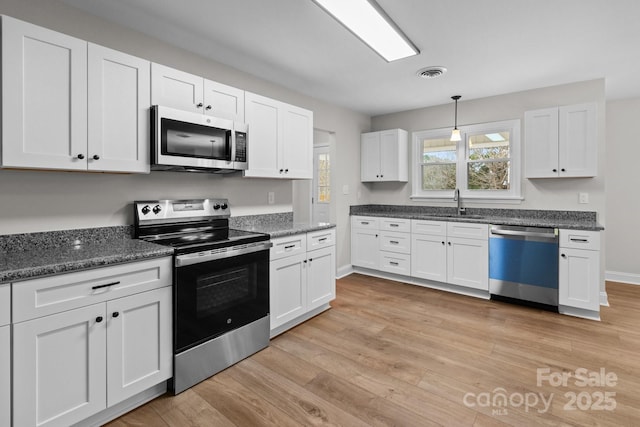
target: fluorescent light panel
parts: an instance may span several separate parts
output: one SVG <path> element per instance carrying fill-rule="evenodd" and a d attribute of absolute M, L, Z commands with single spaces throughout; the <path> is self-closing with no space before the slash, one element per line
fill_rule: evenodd
<path fill-rule="evenodd" d="M 374 0 L 312 0 L 386 60 L 389 62 L 418 54 L 419 51 L 386 14 Z"/>

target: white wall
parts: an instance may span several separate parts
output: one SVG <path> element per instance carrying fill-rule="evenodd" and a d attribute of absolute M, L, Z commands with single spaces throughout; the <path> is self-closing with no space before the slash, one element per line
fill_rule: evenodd
<path fill-rule="evenodd" d="M 640 183 L 640 168 L 637 163 L 640 158 L 640 145 L 635 129 L 636 122 L 640 116 L 640 98 L 607 102 L 607 149 L 606 170 L 607 174 L 606 189 L 607 240 L 606 245 L 606 279 L 640 284 L 640 227 L 638 227 L 638 217 L 640 213 L 640 198 L 638 194 L 638 183 Z"/>
<path fill-rule="evenodd" d="M 130 175 L 0 170 L 0 234 L 131 224 L 133 220 L 131 202 L 140 198 L 229 197 L 233 215 L 292 211 L 292 180 L 253 179 L 167 172 L 153 172 L 149 175 Z M 314 126 L 336 133 L 336 158 L 359 159 L 359 135 L 370 128 L 370 117 L 296 93 L 256 77 L 90 15 L 55 0 L 0 0 L 0 14 L 4 14 L 70 35 L 250 91 L 309 109 L 314 112 Z M 348 205 L 356 203 L 351 195 L 342 195 L 336 198 L 336 213 L 334 217 L 338 227 L 338 266 L 349 263 L 348 240 Z M 359 182 L 359 170 L 335 164 L 334 185 L 339 188 L 346 184 L 355 189 Z M 275 205 L 267 205 L 267 191 L 275 191 Z"/>

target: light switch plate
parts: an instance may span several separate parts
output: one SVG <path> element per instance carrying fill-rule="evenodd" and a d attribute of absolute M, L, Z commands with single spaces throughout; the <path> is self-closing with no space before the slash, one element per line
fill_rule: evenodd
<path fill-rule="evenodd" d="M 579 193 L 579 203 L 582 204 L 588 204 L 589 202 L 589 194 L 587 193 Z"/>
<path fill-rule="evenodd" d="M 344 195 L 348 195 L 349 193 L 349 186 L 345 184 L 346 185 L 343 185 L 342 191 Z"/>
<path fill-rule="evenodd" d="M 268 192 L 268 204 L 270 204 L 270 205 L 275 203 L 275 193 L 273 192 Z"/>

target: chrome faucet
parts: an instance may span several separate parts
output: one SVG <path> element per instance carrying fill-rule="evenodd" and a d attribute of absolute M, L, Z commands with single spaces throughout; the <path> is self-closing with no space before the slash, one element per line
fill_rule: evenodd
<path fill-rule="evenodd" d="M 454 192 L 454 199 L 457 203 L 457 214 L 460 215 L 464 215 L 466 211 L 466 208 L 462 207 L 461 206 L 461 201 L 460 192 L 459 188 L 456 188 Z"/>

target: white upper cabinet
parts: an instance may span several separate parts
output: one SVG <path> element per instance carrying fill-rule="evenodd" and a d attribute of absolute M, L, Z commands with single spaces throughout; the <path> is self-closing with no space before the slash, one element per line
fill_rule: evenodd
<path fill-rule="evenodd" d="M 133 172 L 149 173 L 149 134 L 150 80 L 150 62 L 142 59 L 94 44 L 88 44 L 88 169 L 96 171 Z"/>
<path fill-rule="evenodd" d="M 381 131 L 365 133 L 361 135 L 361 182 L 376 182 L 387 181 L 408 182 L 408 134 L 405 130 L 399 129 Z"/>
<path fill-rule="evenodd" d="M 152 104 L 166 106 L 186 111 L 190 111 L 241 122 L 245 121 L 244 103 L 245 94 L 243 90 L 205 79 L 199 76 L 188 73 L 159 64 L 153 62 L 151 71 L 152 87 Z"/>
<path fill-rule="evenodd" d="M 593 103 L 581 104 L 550 108 L 525 112 L 525 154 L 526 174 L 527 178 L 580 177 L 593 177 L 597 175 L 597 105 Z"/>
<path fill-rule="evenodd" d="M 243 175 L 251 177 L 306 179 L 313 179 L 313 112 L 256 94 L 245 92 L 246 122 L 249 128 L 248 147 L 248 158 L 249 166 Z"/>
<path fill-rule="evenodd" d="M 148 143 L 150 95 L 149 90 L 149 65 L 147 61 L 5 16 L 2 19 L 2 146 L 1 166 L 8 168 L 51 169 L 149 173 Z"/>
<path fill-rule="evenodd" d="M 2 15 L 2 166 L 14 168 L 33 168 L 79 170 L 87 170 L 87 43 L 82 40 Z"/>

